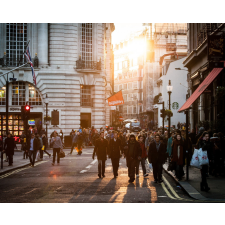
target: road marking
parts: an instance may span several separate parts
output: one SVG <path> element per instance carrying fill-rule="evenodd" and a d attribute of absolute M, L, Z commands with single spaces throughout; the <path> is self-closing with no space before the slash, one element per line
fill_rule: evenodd
<path fill-rule="evenodd" d="M 164 183 L 161 183 L 161 185 L 168 196 L 170 198 L 176 200 L 176 198 L 172 197 L 172 196 L 166 188 Z"/>
<path fill-rule="evenodd" d="M 17 173 L 26 169 L 31 168 L 27 166 L 27 167 L 19 169 L 17 169 L 8 173 L 4 174 L 5 175 L 0 176 L 0 180 L 1 179 L 5 178 L 15 173 Z M 48 161 L 39 161 L 41 162 L 37 162 L 34 166 L 35 166 L 39 165 L 46 162 Z"/>
<path fill-rule="evenodd" d="M 170 184 L 164 176 L 162 176 L 164 181 L 165 181 L 166 184 L 177 199 L 187 201 L 192 201 L 194 200 L 186 199 L 179 197 L 179 195 L 178 195 Z"/>
<path fill-rule="evenodd" d="M 89 169 L 93 166 L 91 165 L 89 165 L 85 168 Z"/>
<path fill-rule="evenodd" d="M 80 171 L 80 173 L 88 172 L 86 171 L 88 170 L 84 170 Z"/>
<path fill-rule="evenodd" d="M 92 165 L 96 163 L 97 161 L 97 159 L 96 159 L 90 163 L 92 164 Z"/>
<path fill-rule="evenodd" d="M 25 195 L 30 193 L 36 190 L 37 189 L 39 188 L 34 188 L 34 189 L 24 194 Z"/>

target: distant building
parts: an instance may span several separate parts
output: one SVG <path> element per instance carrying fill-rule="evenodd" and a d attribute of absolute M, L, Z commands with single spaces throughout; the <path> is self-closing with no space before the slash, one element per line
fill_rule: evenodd
<path fill-rule="evenodd" d="M 26 61 L 22 55 L 28 41 L 30 40 L 30 50 L 33 60 L 37 81 L 37 86 L 33 85 L 31 70 L 29 66 L 14 71 L 14 75 L 17 81 L 9 83 L 9 129 L 12 134 L 17 136 L 21 134 L 24 129 L 24 125 L 21 119 L 21 105 L 25 105 L 27 101 L 31 107 L 31 112 L 30 119 L 35 121 L 35 124 L 40 130 L 43 125 L 45 114 L 45 99 L 47 94 L 49 100 L 48 109 L 48 116 L 51 117 L 53 109 L 59 111 L 59 123 L 56 128 L 49 124 L 48 135 L 54 130 L 62 129 L 65 135 L 68 135 L 72 129 L 76 130 L 81 126 L 86 128 L 93 126 L 97 128 L 103 127 L 110 122 L 110 108 L 106 102 L 106 98 L 112 94 L 113 64 L 111 38 L 111 34 L 115 29 L 114 24 L 106 23 L 72 23 L 68 24 L 64 23 L 42 23 L 38 24 L 33 23 L 7 24 L 2 23 L 0 26 L 0 75 L 20 65 Z M 6 129 L 5 124 L 5 79 L 1 76 L 0 81 L 1 94 L 0 97 L 0 115 L 1 119 L 0 132 L 2 133 Z M 13 77 L 10 72 L 9 77 Z"/>

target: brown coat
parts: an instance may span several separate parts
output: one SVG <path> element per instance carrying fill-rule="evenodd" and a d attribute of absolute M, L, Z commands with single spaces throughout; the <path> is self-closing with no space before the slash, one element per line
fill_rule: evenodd
<path fill-rule="evenodd" d="M 182 140 L 178 141 L 179 140 L 174 140 L 172 144 L 172 157 L 171 161 L 174 162 L 176 162 L 177 165 L 183 165 L 184 148 L 184 142 Z M 180 153 L 178 158 L 178 148 L 180 145 Z"/>

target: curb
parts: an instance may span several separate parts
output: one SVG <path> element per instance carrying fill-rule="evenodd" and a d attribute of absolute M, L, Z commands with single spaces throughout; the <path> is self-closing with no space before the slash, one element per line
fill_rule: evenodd
<path fill-rule="evenodd" d="M 163 170 L 170 176 L 172 177 L 177 184 L 179 184 L 182 189 L 192 198 L 196 200 L 202 201 L 213 202 L 225 202 L 225 199 L 215 199 L 207 198 L 202 195 L 191 185 L 186 181 L 178 181 L 177 179 L 171 171 L 167 171 L 166 165 L 164 163 L 163 168 Z"/>
<path fill-rule="evenodd" d="M 20 165 L 9 169 L 5 171 L 1 172 L 1 168 L 0 171 L 0 175 L 3 175 L 7 173 L 15 170 L 18 169 L 25 167 L 30 165 L 30 163 L 25 163 L 27 164 Z"/>

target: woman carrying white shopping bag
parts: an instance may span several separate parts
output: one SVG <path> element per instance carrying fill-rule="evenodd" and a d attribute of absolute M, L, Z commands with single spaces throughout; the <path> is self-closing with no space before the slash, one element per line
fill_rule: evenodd
<path fill-rule="evenodd" d="M 202 157 L 201 158 L 199 161 L 200 165 L 202 166 L 201 173 L 202 180 L 200 184 L 201 191 L 209 191 L 210 189 L 208 186 L 206 178 L 208 170 L 208 166 L 206 161 L 207 161 L 205 157 L 207 156 L 209 161 L 212 159 L 212 153 L 213 147 L 211 142 L 210 141 L 209 137 L 209 133 L 205 131 L 199 139 L 197 143 L 197 148 L 200 149 L 201 147 L 202 151 L 198 152 L 198 157 Z"/>

